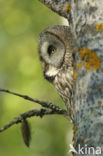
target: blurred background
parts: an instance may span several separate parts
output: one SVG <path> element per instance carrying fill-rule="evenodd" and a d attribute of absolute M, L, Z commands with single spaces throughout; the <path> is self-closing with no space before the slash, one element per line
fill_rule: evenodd
<path fill-rule="evenodd" d="M 65 108 L 64 104 L 60 98 L 51 84 L 44 80 L 39 60 L 38 51 L 38 37 L 40 32 L 49 26 L 53 25 L 62 24 L 63 26 L 64 19 L 57 15 L 47 8 L 37 0 L 21 0 L 0 0 L 0 88 L 10 89 L 12 91 L 28 95 L 35 98 L 46 101 L 50 101 L 58 105 L 62 108 Z M 38 117 L 34 117 L 27 119 L 30 123 L 31 131 L 32 135 L 31 144 L 29 148 L 25 146 L 22 139 L 20 130 L 21 126 L 20 124 L 13 126 L 4 132 L 0 133 L 0 156 L 20 156 L 18 155 L 27 156 L 67 156 L 68 151 L 72 136 L 72 124 L 63 117 L 54 115 L 56 116 L 46 116 L 41 119 Z M 40 107 L 39 105 L 5 93 L 0 93 L 0 128 L 4 125 L 20 114 L 32 109 L 39 109 Z"/>

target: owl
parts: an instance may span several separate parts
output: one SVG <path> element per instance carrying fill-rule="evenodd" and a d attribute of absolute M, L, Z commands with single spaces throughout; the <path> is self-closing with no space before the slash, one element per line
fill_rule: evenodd
<path fill-rule="evenodd" d="M 72 35 L 68 26 L 60 26 L 56 25 L 58 26 L 53 26 L 46 29 L 42 32 L 41 33 L 39 37 L 39 54 L 42 67 L 44 75 L 44 78 L 53 84 L 60 96 L 63 100 L 69 113 L 72 114 L 73 96 L 73 59 L 72 55 L 73 45 Z"/>

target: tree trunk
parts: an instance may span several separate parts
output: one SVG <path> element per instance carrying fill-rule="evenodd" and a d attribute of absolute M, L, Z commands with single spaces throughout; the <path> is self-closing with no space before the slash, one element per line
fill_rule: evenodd
<path fill-rule="evenodd" d="M 75 80 L 74 87 L 74 104 L 73 108 L 74 112 L 74 117 L 73 121 L 74 127 L 74 135 L 73 139 L 75 148 L 77 152 L 72 153 L 76 156 L 87 155 L 93 156 L 98 155 L 103 155 L 103 127 L 103 0 L 69 0 L 71 1 L 65 0 L 39 0 L 43 3 L 56 12 L 60 15 L 68 19 L 71 30 L 75 38 L 76 43 L 73 54 L 74 58 L 74 76 Z"/>
<path fill-rule="evenodd" d="M 99 152 L 97 147 L 98 147 L 102 148 L 103 144 L 103 140 L 102 136 L 103 130 L 103 23 L 103 0 L 77 0 L 79 1 L 72 0 L 71 3 L 71 13 L 70 26 L 74 35 L 76 39 L 79 51 L 77 52 L 75 62 L 75 67 L 77 75 L 76 83 L 75 84 L 74 89 L 75 87 L 74 98 L 75 116 L 74 120 L 75 126 L 74 126 L 77 131 L 74 137 L 74 143 L 77 150 L 79 144 L 82 146 L 86 147 L 86 145 L 89 147 L 94 147 L 95 151 L 95 153 L 93 150 L 93 155 L 97 155 Z M 88 147 L 88 151 L 89 153 L 89 149 Z"/>

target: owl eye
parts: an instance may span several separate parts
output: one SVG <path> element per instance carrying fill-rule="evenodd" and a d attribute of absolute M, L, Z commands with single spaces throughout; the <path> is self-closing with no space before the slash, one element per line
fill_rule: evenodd
<path fill-rule="evenodd" d="M 50 56 L 55 53 L 56 49 L 53 45 L 50 45 L 48 48 L 47 52 L 49 55 Z"/>

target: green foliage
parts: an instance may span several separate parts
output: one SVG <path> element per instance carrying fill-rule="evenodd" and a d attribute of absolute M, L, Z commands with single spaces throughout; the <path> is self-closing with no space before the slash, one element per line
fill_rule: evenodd
<path fill-rule="evenodd" d="M 53 25 L 60 24 L 60 17 L 58 16 L 36 0 L 24 0 L 20 1 L 14 0 L 0 0 L 0 88 L 5 88 L 22 94 L 26 94 L 33 97 L 43 100 L 54 102 L 60 106 L 65 108 L 62 101 L 51 84 L 44 80 L 39 60 L 38 51 L 38 36 L 41 31 L 49 26 Z M 29 156 L 61 156 L 65 155 L 67 146 L 66 143 L 66 135 L 68 126 L 68 122 L 63 117 L 57 116 L 49 116 L 42 119 L 36 118 L 28 119 L 31 124 L 32 138 L 31 145 L 29 149 L 24 145 L 20 132 L 20 125 L 14 126 L 6 131 L 0 134 L 0 156 L 10 156 L 14 155 L 16 156 L 20 155 L 25 156 L 31 155 Z M 0 128 L 14 117 L 28 110 L 36 108 L 41 108 L 37 104 L 29 102 L 14 96 L 6 94 L 0 94 Z"/>

